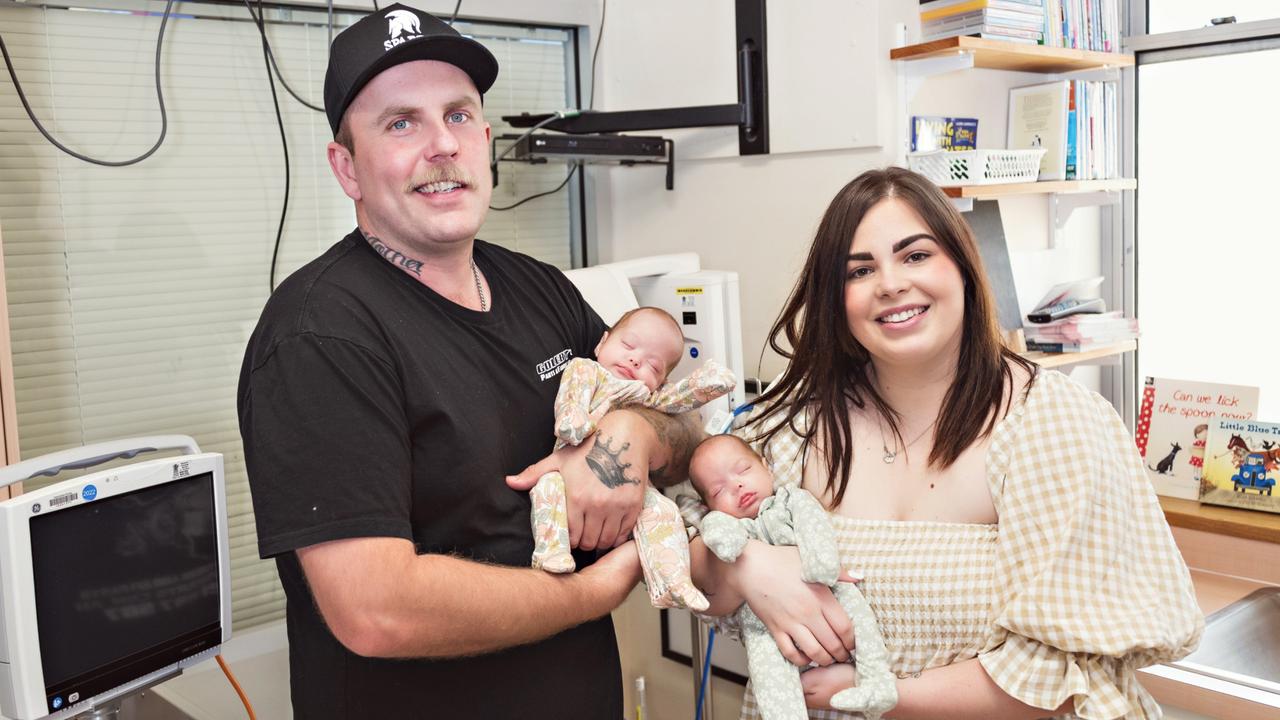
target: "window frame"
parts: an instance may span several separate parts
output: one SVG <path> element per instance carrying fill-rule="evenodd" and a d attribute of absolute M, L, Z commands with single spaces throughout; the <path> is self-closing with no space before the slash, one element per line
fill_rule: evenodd
<path fill-rule="evenodd" d="M 1141 262 L 1141 248 L 1138 241 L 1137 206 L 1141 201 L 1142 181 L 1137 175 L 1137 161 L 1141 139 L 1137 137 L 1138 69 L 1143 65 L 1280 47 L 1280 18 L 1212 26 L 1196 29 L 1152 34 L 1146 32 L 1148 25 L 1148 0 L 1129 0 L 1126 27 L 1122 50 L 1135 54 L 1135 63 L 1121 75 L 1123 166 L 1124 176 L 1139 179 L 1132 202 L 1124 203 L 1119 213 L 1103 208 L 1112 217 L 1103 220 L 1103 252 L 1109 255 L 1109 282 L 1113 307 L 1123 307 L 1127 315 L 1141 319 L 1138 297 L 1137 265 Z M 1143 379 L 1138 377 L 1138 353 L 1142 352 L 1141 345 L 1137 351 L 1125 355 L 1121 363 L 1102 372 L 1104 393 L 1110 397 L 1130 429 L 1134 428 Z"/>
<path fill-rule="evenodd" d="M 460 18 L 459 22 L 465 21 L 484 27 L 479 35 L 493 34 L 485 31 L 493 28 L 532 29 L 549 29 L 563 34 L 565 99 L 573 103 L 580 103 L 583 95 L 582 88 L 582 68 L 581 59 L 583 55 L 579 50 L 585 26 L 568 23 L 536 22 L 516 22 L 504 20 L 491 20 L 483 18 Z M 579 169 L 577 182 L 567 184 L 566 189 L 568 201 L 566 209 L 568 213 L 567 224 L 569 236 L 563 239 L 568 244 L 567 253 L 558 257 L 563 258 L 567 255 L 571 267 L 580 267 L 585 263 L 588 234 L 587 215 L 583 198 L 589 185 L 582 177 L 586 174 Z M 304 25 L 314 27 L 318 26 L 314 20 L 317 16 L 323 21 L 325 9 L 323 5 L 310 4 L 264 3 L 261 7 L 267 23 L 271 25 Z M 194 8 L 184 7 L 181 12 L 185 20 L 199 20 L 215 22 L 235 22 L 252 24 L 241 3 L 228 0 L 200 0 Z M 44 12 L 49 10 L 60 11 L 82 8 L 103 9 L 119 9 L 122 5 L 112 0 L 87 0 L 81 3 L 73 2 L 43 2 L 20 6 L 26 9 Z M 15 398 L 17 387 L 12 378 L 13 361 L 12 350 L 12 334 L 9 330 L 7 312 L 2 329 L 5 334 L 6 351 L 9 372 L 6 378 L 6 401 Z M 82 415 L 73 423 L 67 421 L 68 433 L 81 436 L 81 442 L 85 442 L 86 424 Z M 287 108 L 286 104 L 296 102 L 284 93 L 277 80 L 277 88 L 281 109 L 285 111 L 285 122 L 290 123 L 289 111 L 297 108 Z M 238 7 L 240 14 L 228 18 L 217 14 L 218 9 L 207 15 L 203 10 L 205 6 L 220 6 L 231 9 L 226 11 L 233 14 Z M 333 7 L 334 13 L 341 13 L 349 17 L 354 14 L 362 15 L 369 12 L 369 8 Z M 12 427 L 15 436 L 19 428 L 16 411 L 23 409 L 19 405 L 21 398 L 12 402 L 5 403 L 14 414 L 13 423 L 5 428 Z M 302 175 L 293 179 L 292 195 L 299 193 L 306 184 L 316 178 Z M 56 116 L 47 116 L 41 112 L 37 103 L 37 113 L 43 123 L 50 127 L 58 137 Z M 320 66 L 305 68 L 306 72 L 323 74 L 323 64 L 324 60 L 323 56 L 309 64 Z M 294 79 L 303 71 L 294 66 L 291 73 L 289 67 L 282 67 L 292 84 L 297 83 Z M 234 514 L 229 512 L 230 524 L 234 524 L 237 518 L 243 520 L 245 516 L 241 510 L 234 510 Z M 556 95 L 554 89 L 558 81 L 554 72 L 547 81 L 547 86 L 553 90 L 550 95 Z M 320 173 L 325 177 L 317 179 L 321 182 L 333 183 L 326 167 Z M 8 282 L 0 285 L 7 292 L 3 304 L 6 310 L 9 306 L 7 291 L 11 289 Z M 320 246 L 322 252 L 324 247 L 338 240 L 340 236 L 325 239 Z M 4 441 L 16 450 L 18 440 L 8 437 L 7 432 Z M 166 56 L 164 70 L 171 73 L 176 72 L 171 65 L 167 65 L 171 56 Z M 75 391 L 77 405 L 83 402 L 78 384 Z M 277 281 L 283 278 L 288 271 L 277 268 Z M 0 499 L 6 499 L 9 494 L 8 489 L 0 489 Z M 172 113 L 172 97 L 166 92 L 166 101 Z M 279 205 L 270 209 L 278 219 Z M 327 124 L 320 120 L 324 127 L 323 133 L 327 142 Z M 238 356 L 231 371 L 238 371 L 239 363 Z M 3 256 L 0 253 L 0 271 L 4 269 Z M 25 124 L 30 122 L 23 114 L 20 121 Z M 510 37 L 519 37 L 519 32 L 510 32 Z M 322 22 L 318 24 L 322 32 L 326 23 Z M 171 35 L 166 34 L 166 45 L 170 42 Z M 262 621 L 251 620 L 253 625 L 258 625 Z M 300 88 L 301 93 L 305 96 L 310 93 Z M 32 452 L 44 453 L 44 449 L 36 449 Z M 543 108 L 526 108 L 532 112 Z M 273 233 L 275 227 L 275 218 L 271 224 Z M 236 356 L 244 354 L 241 347 Z M 57 479 L 65 479 L 71 475 L 65 475 Z M 25 78 L 20 70 L 20 80 Z M 166 32 L 172 32 L 172 24 Z M 281 57 L 281 65 L 287 62 Z M 283 601 L 279 610 L 283 613 Z M 263 270 L 264 279 L 266 274 L 264 265 Z M 236 437 L 237 448 L 240 441 Z M 270 624 L 271 620 L 267 620 L 265 624 Z M 156 4 L 152 1 L 148 6 Z M 315 98 L 307 98 L 313 102 Z M 568 172 L 568 164 L 564 170 Z M 255 314 L 254 322 L 258 321 Z M 78 360 L 75 367 L 79 368 Z M 242 627 L 237 622 L 237 628 Z M 133 7 L 125 3 L 126 7 Z M 291 205 L 291 211 L 295 208 Z"/>

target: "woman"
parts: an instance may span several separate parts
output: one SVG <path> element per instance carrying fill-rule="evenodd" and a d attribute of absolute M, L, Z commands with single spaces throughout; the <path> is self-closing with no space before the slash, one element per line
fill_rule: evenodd
<path fill-rule="evenodd" d="M 878 617 L 898 680 L 900 701 L 891 718 L 1031 718 L 1073 713 L 1083 718 L 1160 717 L 1159 707 L 1137 682 L 1137 668 L 1183 656 L 1195 646 L 1204 623 L 1187 572 L 1142 469 L 1133 441 L 1110 404 L 1058 372 L 1044 371 L 1003 347 L 993 301 L 972 232 L 944 195 L 927 180 L 904 169 L 891 168 L 866 172 L 840 190 L 824 216 L 800 279 L 771 333 L 770 346 L 791 361 L 787 371 L 756 404 L 758 411 L 742 432 L 769 460 L 779 484 L 798 483 L 822 499 L 833 517 L 845 565 L 864 573 L 863 589 Z M 752 544 L 734 566 L 721 565 L 694 541 L 695 576 L 718 615 L 746 601 L 771 630 L 784 654 L 795 663 L 823 665 L 802 675 L 809 706 L 822 710 L 833 693 L 855 682 L 849 625 L 826 589 L 800 583 L 795 551 Z M 757 716 L 749 692 L 743 716 Z M 811 717 L 843 717 L 829 710 Z"/>

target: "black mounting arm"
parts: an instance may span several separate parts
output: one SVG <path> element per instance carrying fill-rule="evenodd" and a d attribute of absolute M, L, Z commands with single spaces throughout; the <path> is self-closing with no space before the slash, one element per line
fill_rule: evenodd
<path fill-rule="evenodd" d="M 545 125 L 545 129 L 573 134 L 604 133 L 700 127 L 735 126 L 739 127 L 739 150 L 741 155 L 767 154 L 769 150 L 765 10 L 765 0 L 736 0 L 738 91 L 739 103 L 731 104 L 625 111 L 594 112 L 586 111 L 579 115 L 554 121 Z M 503 117 L 513 128 L 528 128 L 548 118 L 551 114 L 525 114 Z"/>

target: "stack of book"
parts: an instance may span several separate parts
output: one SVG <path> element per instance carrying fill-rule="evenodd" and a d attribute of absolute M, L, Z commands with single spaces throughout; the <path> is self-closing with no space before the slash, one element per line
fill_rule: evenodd
<path fill-rule="evenodd" d="M 1121 9 L 1121 0 L 1044 0 L 1046 22 L 1043 44 L 1054 47 L 1063 47 L 1097 51 L 1116 52 L 1120 51 Z"/>
<path fill-rule="evenodd" d="M 1070 84 L 1065 171 L 1066 179 L 1089 180 L 1119 177 L 1118 134 L 1119 130 L 1118 103 L 1115 82 L 1074 80 Z"/>
<path fill-rule="evenodd" d="M 1027 350 L 1047 352 L 1085 352 L 1113 345 L 1139 337 L 1137 319 L 1124 317 L 1120 311 L 1106 313 L 1073 315 L 1047 324 L 1037 324 L 1024 326 Z"/>
<path fill-rule="evenodd" d="M 1007 143 L 1009 149 L 1046 148 L 1041 164 L 1039 180 L 1098 180 L 1118 177 L 1120 173 L 1118 96 L 1115 81 L 1060 80 L 1053 82 L 1011 89 L 1010 98 Z"/>
<path fill-rule="evenodd" d="M 955 36 L 974 35 L 978 37 L 1041 45 L 1046 24 L 1044 0 L 926 0 L 920 6 L 923 40 L 927 42 Z"/>

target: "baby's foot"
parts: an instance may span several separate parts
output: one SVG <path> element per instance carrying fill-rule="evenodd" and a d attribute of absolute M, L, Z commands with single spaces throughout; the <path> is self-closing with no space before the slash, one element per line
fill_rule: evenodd
<path fill-rule="evenodd" d="M 859 712 L 868 720 L 879 720 L 882 714 L 896 706 L 898 699 L 896 687 L 889 676 L 889 682 L 870 682 L 865 678 L 859 678 L 859 685 L 840 691 L 831 697 L 831 706 L 836 709 Z"/>
<path fill-rule="evenodd" d="M 567 552 L 551 552 L 543 554 L 534 553 L 532 564 L 534 569 L 539 569 L 556 574 L 565 574 L 573 572 L 576 566 L 575 562 L 571 554 Z"/>
<path fill-rule="evenodd" d="M 670 592 L 680 606 L 696 612 L 701 612 L 709 609 L 709 601 L 691 582 L 685 581 L 672 586 Z"/>

